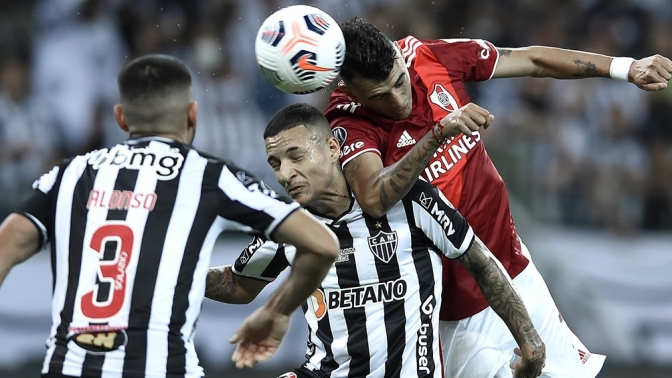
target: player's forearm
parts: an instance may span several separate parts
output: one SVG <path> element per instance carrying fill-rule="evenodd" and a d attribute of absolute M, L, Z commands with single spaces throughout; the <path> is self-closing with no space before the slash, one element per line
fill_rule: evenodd
<path fill-rule="evenodd" d="M 289 276 L 272 295 L 266 306 L 271 312 L 285 315 L 289 315 L 313 293 L 318 288 L 334 262 L 336 255 L 331 256 L 322 254 L 317 254 L 306 252 L 302 252 L 298 250 L 293 261 Z"/>
<path fill-rule="evenodd" d="M 366 193 L 363 201 L 358 197 L 360 204 L 365 212 L 374 217 L 381 217 L 388 211 L 408 193 L 437 150 L 440 144 L 430 131 L 403 157 L 395 163 L 378 171 L 369 181 L 366 186 Z M 347 175 L 355 177 L 357 166 L 348 167 Z M 347 182 L 352 182 L 350 177 Z M 351 164 L 356 163 L 354 160 Z"/>
<path fill-rule="evenodd" d="M 244 304 L 250 302 L 252 298 L 248 298 L 245 292 L 237 284 L 235 275 L 232 273 L 231 266 L 227 265 L 228 266 L 213 267 L 209 269 L 206 280 L 206 284 L 205 297 L 219 302 L 235 304 Z"/>
<path fill-rule="evenodd" d="M 610 77 L 609 72 L 612 57 L 594 53 L 543 46 L 531 46 L 518 49 L 498 49 L 500 54 L 500 60 L 494 76 L 499 77 L 529 76 L 536 77 L 547 77 L 559 79 L 573 79 L 595 77 Z"/>
<path fill-rule="evenodd" d="M 468 253 L 460 258 L 477 282 L 485 298 L 490 306 L 506 324 L 520 348 L 526 352 L 528 359 L 534 360 L 545 357 L 545 345 L 538 334 L 522 301 L 507 273 L 481 241 L 477 239 Z"/>

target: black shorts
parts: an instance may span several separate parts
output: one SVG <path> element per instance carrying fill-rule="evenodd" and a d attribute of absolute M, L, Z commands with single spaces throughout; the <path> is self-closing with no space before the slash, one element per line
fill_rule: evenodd
<path fill-rule="evenodd" d="M 309 369 L 304 366 L 295 369 L 291 372 L 287 372 L 278 376 L 277 378 L 326 378 L 323 373 L 313 371 Z"/>

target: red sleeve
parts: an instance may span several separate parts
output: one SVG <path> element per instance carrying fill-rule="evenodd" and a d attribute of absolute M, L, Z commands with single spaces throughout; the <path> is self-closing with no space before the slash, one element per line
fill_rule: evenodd
<path fill-rule="evenodd" d="M 366 112 L 358 102 L 352 100 L 339 90 L 337 89 L 332 95 L 327 109 L 325 114 L 330 123 L 333 132 L 341 147 L 340 161 L 343 166 L 356 157 L 366 152 L 372 152 L 382 156 L 381 151 L 383 148 L 382 143 L 382 139 L 378 132 L 378 127 L 371 122 L 367 117 Z"/>
<path fill-rule="evenodd" d="M 439 40 L 423 40 L 422 42 L 429 47 L 432 52 L 437 59 L 442 64 L 453 74 L 461 74 L 464 81 L 484 81 L 491 78 L 494 72 L 499 56 L 497 49 L 492 43 L 481 39 L 441 39 Z"/>

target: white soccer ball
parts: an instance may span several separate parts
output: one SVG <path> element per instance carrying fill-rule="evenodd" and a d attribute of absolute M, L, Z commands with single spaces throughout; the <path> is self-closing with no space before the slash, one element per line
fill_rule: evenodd
<path fill-rule="evenodd" d="M 292 94 L 305 94 L 314 92 L 327 86 L 337 77 L 345 57 L 345 43 L 341 29 L 331 16 L 317 8 L 304 5 L 295 5 L 280 9 L 266 19 L 258 31 L 255 44 L 256 59 L 264 75 L 275 87 Z"/>

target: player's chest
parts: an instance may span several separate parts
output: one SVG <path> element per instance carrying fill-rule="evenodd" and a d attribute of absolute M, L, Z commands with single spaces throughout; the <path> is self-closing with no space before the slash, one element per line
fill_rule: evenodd
<path fill-rule="evenodd" d="M 391 122 L 387 125 L 382 152 L 384 165 L 390 165 L 402 158 L 427 134 L 436 123 L 470 101 L 463 82 L 459 81 L 452 81 L 445 76 L 438 76 L 426 85 L 417 78 L 414 82 L 413 110 L 407 119 Z"/>

